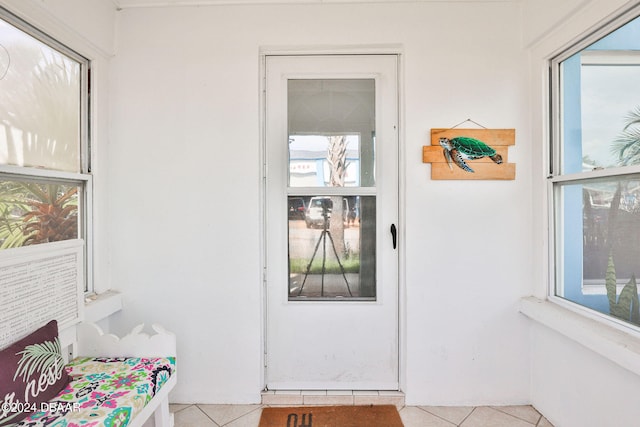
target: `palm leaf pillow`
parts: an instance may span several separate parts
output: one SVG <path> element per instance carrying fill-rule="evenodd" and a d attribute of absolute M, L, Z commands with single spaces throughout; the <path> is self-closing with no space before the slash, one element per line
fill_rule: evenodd
<path fill-rule="evenodd" d="M 19 341 L 0 351 L 0 427 L 17 422 L 28 415 L 33 410 L 38 410 L 44 402 L 51 400 L 69 383 L 70 378 L 65 371 L 58 334 L 57 322 L 53 320 Z"/>

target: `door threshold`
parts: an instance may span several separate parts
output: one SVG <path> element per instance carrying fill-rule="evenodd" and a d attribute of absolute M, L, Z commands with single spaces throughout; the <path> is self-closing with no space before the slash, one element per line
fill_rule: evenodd
<path fill-rule="evenodd" d="M 405 394 L 400 391 L 392 391 L 382 390 L 378 391 L 348 390 L 269 390 L 261 392 L 261 400 L 263 405 L 394 405 L 401 409 L 405 404 Z"/>

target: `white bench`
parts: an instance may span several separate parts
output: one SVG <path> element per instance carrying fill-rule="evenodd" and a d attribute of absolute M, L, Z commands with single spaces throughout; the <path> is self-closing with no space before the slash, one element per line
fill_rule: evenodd
<path fill-rule="evenodd" d="M 173 421 L 168 409 L 168 395 L 177 382 L 175 370 L 176 340 L 174 335 L 155 325 L 153 336 L 142 333 L 143 325 L 136 326 L 128 335 L 121 338 L 105 333 L 95 325 L 82 323 L 84 316 L 84 241 L 78 239 L 4 250 L 0 259 L 0 353 L 5 364 L 0 364 L 0 425 L 15 422 L 25 414 L 30 414 L 17 425 L 32 426 L 51 424 L 50 419 L 64 417 L 77 421 L 83 418 L 94 420 L 107 416 L 118 417 L 116 425 L 131 427 L 172 427 Z M 46 347 L 51 356 L 44 365 L 34 349 Z M 96 383 L 109 378 L 117 390 L 108 392 L 108 385 Z M 62 366 L 66 363 L 73 380 L 64 388 L 68 379 Z M 122 396 L 129 400 L 129 408 L 120 405 Z M 41 408 L 25 407 L 29 402 L 42 404 Z M 52 322 L 46 323 L 52 319 L 56 319 L 57 327 Z M 27 346 L 33 353 L 27 354 Z M 57 406 L 53 403 L 67 404 Z"/>
<path fill-rule="evenodd" d="M 128 334 L 121 338 L 105 333 L 95 324 L 82 323 L 66 330 L 59 331 L 61 347 L 68 349 L 69 361 L 65 368 L 72 378 L 71 382 L 56 396 L 45 403 L 40 403 L 36 410 L 15 425 L 16 427 L 40 425 L 44 423 L 58 422 L 63 419 L 78 424 L 80 420 L 99 421 L 99 425 L 111 425 L 117 417 L 117 425 L 124 427 L 173 427 L 173 416 L 169 411 L 168 395 L 177 382 L 176 365 L 176 336 L 157 325 L 153 325 L 155 334 L 149 335 L 142 332 L 144 325 L 138 325 Z M 14 410 L 23 410 L 17 405 Z"/>
<path fill-rule="evenodd" d="M 83 323 L 78 326 L 78 353 L 84 357 L 100 357 L 117 358 L 121 357 L 140 358 L 158 357 L 174 359 L 174 370 L 168 380 L 145 406 L 130 422 L 127 427 L 153 426 L 158 427 L 174 427 L 173 416 L 169 411 L 169 393 L 175 386 L 177 382 L 176 361 L 176 336 L 157 324 L 151 325 L 156 334 L 149 335 L 142 332 L 144 324 L 137 325 L 129 334 L 121 338 L 111 334 L 105 334 L 97 325 L 90 323 Z"/>

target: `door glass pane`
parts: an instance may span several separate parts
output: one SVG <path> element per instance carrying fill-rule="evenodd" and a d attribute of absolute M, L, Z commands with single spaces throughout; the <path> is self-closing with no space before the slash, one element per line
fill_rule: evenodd
<path fill-rule="evenodd" d="M 291 135 L 289 141 L 289 177 L 290 187 L 349 187 L 360 186 L 360 152 L 359 148 L 360 142 L 360 135 L 356 134 L 348 135 Z M 344 168 L 339 174 L 332 174 L 334 161 L 337 168 Z M 334 156 L 344 157 L 331 159 L 332 152 Z M 340 161 L 344 161 L 344 165 L 339 165 Z"/>
<path fill-rule="evenodd" d="M 375 79 L 296 79 L 288 81 L 288 186 L 289 300 L 341 299 L 376 299 L 376 234 L 376 197 L 370 192 L 375 183 Z M 325 187 L 324 194 L 297 193 L 299 188 Z M 361 195 L 357 190 L 362 187 L 368 187 L 368 195 Z"/>
<path fill-rule="evenodd" d="M 345 299 L 375 299 L 376 294 L 375 265 L 376 253 L 375 244 L 376 200 L 375 196 L 316 196 L 308 197 L 290 196 L 288 200 L 289 208 L 288 234 L 289 250 L 289 300 Z"/>
<path fill-rule="evenodd" d="M 371 79 L 313 79 L 309 80 L 288 80 L 289 174 L 289 187 L 370 187 L 375 185 L 375 81 Z"/>

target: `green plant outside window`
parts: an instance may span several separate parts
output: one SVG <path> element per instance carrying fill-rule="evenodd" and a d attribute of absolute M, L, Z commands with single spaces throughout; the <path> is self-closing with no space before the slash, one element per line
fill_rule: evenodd
<path fill-rule="evenodd" d="M 50 183 L 40 183 L 27 181 L 9 180 L 0 180 L 0 249 L 4 249 L 44 243 L 76 239 L 79 234 L 79 209 L 78 200 L 79 187 L 74 184 Z"/>

